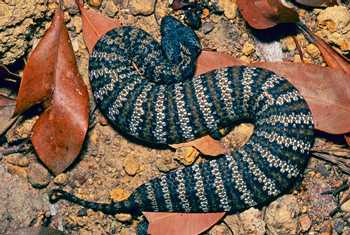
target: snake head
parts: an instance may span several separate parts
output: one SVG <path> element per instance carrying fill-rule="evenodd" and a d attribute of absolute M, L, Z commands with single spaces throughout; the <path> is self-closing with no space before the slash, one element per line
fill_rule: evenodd
<path fill-rule="evenodd" d="M 197 57 L 201 51 L 201 45 L 199 40 L 197 36 L 194 31 L 190 28 L 186 26 L 175 18 L 171 16 L 166 16 L 162 18 L 161 26 L 161 30 L 162 39 L 161 46 L 162 44 L 162 49 L 168 59 L 172 63 L 177 64 L 183 61 L 185 57 L 190 57 L 190 63 L 195 63 Z"/>

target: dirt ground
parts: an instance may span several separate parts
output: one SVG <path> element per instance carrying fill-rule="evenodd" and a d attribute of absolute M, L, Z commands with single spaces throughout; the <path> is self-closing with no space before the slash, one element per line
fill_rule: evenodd
<path fill-rule="evenodd" d="M 136 226 L 141 218 L 133 219 L 127 214 L 109 216 L 65 202 L 60 202 L 53 205 L 48 202 L 47 192 L 51 189 L 59 186 L 85 199 L 102 202 L 106 202 L 129 195 L 135 188 L 153 177 L 186 165 L 204 160 L 201 155 L 184 158 L 189 149 L 176 150 L 172 149 L 162 150 L 153 149 L 131 142 L 112 129 L 98 111 L 94 113 L 95 121 L 87 136 L 81 154 L 71 167 L 62 174 L 55 177 L 42 164 L 29 144 L 23 145 L 29 149 L 22 153 L 16 153 L 16 147 L 29 139 L 31 134 L 31 129 L 38 116 L 26 117 L 10 128 L 0 141 L 0 234 L 16 234 L 17 229 L 47 225 L 69 234 L 89 235 L 104 234 L 135 234 Z M 350 234 L 350 189 L 339 193 L 340 203 L 331 195 L 321 195 L 322 192 L 341 186 L 343 182 L 349 178 L 338 166 L 312 157 L 305 174 L 304 180 L 293 192 L 280 198 L 261 210 L 251 209 L 238 215 L 229 215 L 204 234 L 214 235 L 245 234 Z M 221 5 L 224 14 L 214 14 L 204 11 L 202 17 L 202 26 L 197 32 L 204 48 L 227 53 L 246 61 L 259 61 L 272 59 L 299 62 L 300 58 L 295 42 L 288 34 L 290 25 L 280 28 L 276 36 L 271 37 L 269 43 L 262 39 L 267 36 L 249 28 L 236 8 L 234 0 L 213 0 L 209 2 Z M 55 3 L 50 1 L 45 5 L 44 1 L 28 1 L 28 5 L 18 7 L 17 22 L 10 23 L 0 14 L 0 38 L 3 44 L 0 48 L 1 63 L 9 64 L 27 57 L 29 52 L 49 25 Z M 119 20 L 124 24 L 142 28 L 159 39 L 159 27 L 157 22 L 163 15 L 171 14 L 183 20 L 183 11 L 172 12 L 168 1 L 102 0 L 90 0 L 86 5 L 101 11 L 101 13 Z M 350 13 L 336 14 L 340 9 L 317 9 L 299 8 L 298 12 L 301 18 L 314 32 L 323 37 L 345 56 L 349 56 L 350 48 Z M 80 71 L 86 84 L 89 84 L 87 72 L 88 54 L 82 37 L 82 24 L 78 9 L 72 1 L 66 0 L 65 5 L 66 24 L 68 28 Z M 317 132 L 317 140 L 314 148 L 318 151 L 339 156 L 344 159 L 350 157 L 350 150 L 341 136 L 332 136 Z M 253 129 L 252 125 L 242 124 L 233 129 L 223 140 L 229 147 L 236 148 L 245 143 Z M 324 65 L 320 52 L 301 35 L 297 35 L 306 62 Z M 0 1 L 0 13 L 5 9 L 16 8 L 17 1 Z M 5 87 L 0 87 L 0 92 L 9 96 L 14 95 Z M 29 29 L 32 35 L 22 40 L 21 35 Z M 338 213 L 330 214 L 341 203 L 341 208 Z M 93 98 L 89 89 L 91 107 L 94 107 Z M 11 154 L 6 150 L 15 149 Z M 335 22 L 336 26 L 326 22 Z M 35 22 L 41 18 L 40 24 Z"/>

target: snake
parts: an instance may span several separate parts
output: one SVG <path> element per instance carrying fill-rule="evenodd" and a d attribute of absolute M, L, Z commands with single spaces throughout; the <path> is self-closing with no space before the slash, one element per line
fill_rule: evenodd
<path fill-rule="evenodd" d="M 133 139 L 140 140 L 146 143 L 164 145 L 187 142 L 208 134 L 217 139 L 221 138 L 219 129 L 231 126 L 236 123 L 247 121 L 255 125 L 253 134 L 245 145 L 226 154 L 163 174 L 146 182 L 134 190 L 128 198 L 120 202 L 98 203 L 84 200 L 60 189 L 53 189 L 50 193 L 50 202 L 55 202 L 62 199 L 108 214 L 129 213 L 138 217 L 143 211 L 160 212 L 218 212 L 237 213 L 252 207 L 262 207 L 291 190 L 296 182 L 300 181 L 309 158 L 309 153 L 314 141 L 314 126 L 311 112 L 305 100 L 298 90 L 284 78 L 271 71 L 257 67 L 235 66 L 220 68 L 195 77 L 196 61 L 202 50 L 200 41 L 195 32 L 172 16 L 164 16 L 161 22 L 160 29 L 161 43 L 143 30 L 135 27 L 125 26 L 113 29 L 100 38 L 96 44 L 89 58 L 89 76 L 94 97 L 99 109 L 117 131 Z"/>

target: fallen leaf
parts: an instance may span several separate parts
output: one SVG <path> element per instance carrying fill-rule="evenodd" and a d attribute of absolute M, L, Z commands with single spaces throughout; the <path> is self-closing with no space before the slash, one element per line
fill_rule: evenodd
<path fill-rule="evenodd" d="M 337 1 L 335 0 L 294 0 L 298 3 L 306 6 L 316 7 L 320 7 L 336 5 L 337 3 Z"/>
<path fill-rule="evenodd" d="M 173 11 L 174 10 L 179 10 L 185 7 L 190 5 L 190 3 L 185 2 L 182 0 L 174 0 L 172 4 Z"/>
<path fill-rule="evenodd" d="M 4 96 L 0 95 L 0 136 L 2 136 L 14 122 L 15 122 L 16 118 L 12 118 L 15 108 L 15 100 L 13 99 L 8 98 Z"/>
<path fill-rule="evenodd" d="M 16 114 L 21 113 L 35 104 L 45 102 L 45 111 L 40 116 L 33 128 L 32 143 L 39 157 L 43 162 L 54 174 L 58 174 L 65 170 L 74 160 L 80 152 L 88 126 L 88 94 L 87 89 L 78 71 L 74 54 L 67 30 L 64 24 L 64 15 L 62 9 L 57 9 L 52 24 L 30 56 L 27 66 L 25 67 L 24 74 L 20 87 L 19 94 L 16 101 Z"/>
<path fill-rule="evenodd" d="M 154 235 L 179 235 L 177 234 L 186 235 L 194 235 L 199 234 L 207 230 L 212 226 L 218 222 L 225 214 L 224 212 L 212 213 L 179 213 L 143 212 L 143 213 L 149 222 L 148 233 Z"/>
<path fill-rule="evenodd" d="M 270 28 L 280 23 L 288 23 L 295 22 L 299 21 L 297 13 L 290 7 L 283 4 L 281 0 L 237 0 L 237 4 L 240 11 L 243 17 L 248 23 L 252 27 L 258 29 L 265 29 Z"/>
<path fill-rule="evenodd" d="M 341 71 L 334 69 L 311 64 L 293 63 L 282 63 L 257 63 L 252 65 L 268 69 L 284 77 L 298 89 L 307 102 L 313 115 L 316 129 L 332 134 L 343 134 L 350 131 L 350 94 L 349 75 Z"/>
<path fill-rule="evenodd" d="M 243 61 L 239 59 L 233 57 L 227 54 L 219 52 L 211 51 L 202 51 L 200 55 L 197 60 L 197 63 L 195 75 L 197 76 L 219 68 L 227 67 L 232 66 L 236 66 L 248 64 Z"/>
<path fill-rule="evenodd" d="M 349 75 L 341 71 L 335 69 L 309 64 L 281 62 L 272 63 L 260 62 L 249 65 L 268 69 L 284 77 L 296 87 L 297 87 L 308 103 L 312 112 L 316 129 L 333 134 L 343 134 L 350 131 L 350 119 L 348 118 L 350 114 L 350 94 Z M 235 58 L 221 53 L 211 52 L 203 52 L 199 57 L 197 66 L 201 67 L 201 63 L 207 64 L 207 57 L 212 63 L 208 71 L 229 66 L 231 61 L 231 65 L 239 65 L 239 61 Z M 201 72 L 207 72 L 206 69 L 200 69 Z M 223 60 L 223 64 L 219 63 Z"/>
<path fill-rule="evenodd" d="M 83 1 L 81 0 L 74 0 L 78 6 L 80 10 L 82 19 L 83 35 L 85 43 L 89 53 L 91 53 L 96 43 L 104 34 L 113 29 L 121 26 L 121 23 L 118 21 L 108 17 L 95 10 L 91 9 L 84 8 Z"/>
<path fill-rule="evenodd" d="M 193 147 L 195 148 L 203 154 L 205 155 L 212 156 L 216 156 L 224 154 L 228 152 L 225 146 L 218 140 L 213 139 L 211 136 L 207 135 L 202 137 L 186 143 L 174 144 L 170 145 L 171 147 L 176 148 L 189 147 Z"/>

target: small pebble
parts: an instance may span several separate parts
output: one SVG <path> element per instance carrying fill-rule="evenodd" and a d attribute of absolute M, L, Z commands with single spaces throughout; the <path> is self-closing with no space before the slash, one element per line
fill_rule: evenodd
<path fill-rule="evenodd" d="M 55 184 L 59 185 L 63 185 L 67 184 L 68 180 L 68 175 L 64 173 L 58 175 L 53 179 L 55 180 L 53 180 Z"/>
<path fill-rule="evenodd" d="M 309 44 L 306 48 L 307 53 L 313 58 L 317 58 L 321 55 L 319 49 L 313 44 Z"/>
<path fill-rule="evenodd" d="M 299 222 L 301 230 L 301 231 L 306 232 L 309 230 L 312 224 L 312 222 L 308 215 L 304 215 L 299 218 Z"/>
<path fill-rule="evenodd" d="M 123 167 L 125 171 L 128 175 L 132 176 L 136 175 L 139 169 L 140 169 L 140 165 L 139 165 L 138 161 L 136 161 L 134 157 L 127 157 L 124 161 L 123 163 Z"/>
<path fill-rule="evenodd" d="M 125 200 L 129 197 L 130 194 L 123 189 L 121 188 L 117 188 L 113 189 L 110 193 L 110 196 L 113 201 L 117 202 Z"/>
<path fill-rule="evenodd" d="M 166 173 L 164 172 L 168 172 L 177 168 L 178 166 L 175 161 L 171 158 L 167 158 L 163 157 L 161 158 L 156 160 L 156 166 L 158 169 L 160 171 Z"/>
<path fill-rule="evenodd" d="M 132 220 L 132 216 L 130 214 L 124 213 L 118 213 L 120 214 L 116 214 L 115 217 L 118 221 L 125 223 L 126 222 L 130 222 Z"/>
<path fill-rule="evenodd" d="M 12 154 L 8 156 L 5 159 L 6 162 L 11 164 L 14 165 L 22 167 L 27 167 L 29 165 L 29 161 L 26 157 L 21 154 Z"/>
<path fill-rule="evenodd" d="M 50 175 L 47 169 L 42 165 L 38 163 L 33 163 L 29 165 L 28 174 L 28 179 L 31 185 L 35 188 L 42 188 L 46 187 L 49 184 L 50 180 Z"/>
<path fill-rule="evenodd" d="M 118 8 L 113 1 L 107 1 L 106 5 L 104 10 L 109 17 L 114 17 L 118 11 L 119 10 Z"/>
<path fill-rule="evenodd" d="M 214 27 L 213 23 L 209 22 L 205 22 L 205 24 L 204 22 L 201 29 L 204 34 L 207 34 L 211 32 L 214 28 Z"/>
<path fill-rule="evenodd" d="M 341 205 L 341 210 L 345 212 L 350 213 L 350 200 L 349 200 L 345 202 Z"/>
<path fill-rule="evenodd" d="M 87 216 L 87 209 L 86 208 L 82 208 L 78 211 L 77 215 L 78 217 L 82 217 Z"/>
<path fill-rule="evenodd" d="M 192 164 L 198 157 L 199 155 L 199 153 L 195 148 L 191 147 L 181 147 L 176 149 L 175 158 L 180 161 L 180 162 L 186 166 L 188 166 Z"/>
<path fill-rule="evenodd" d="M 26 179 L 28 174 L 27 175 L 27 171 L 26 168 L 8 164 L 7 167 L 7 171 L 11 174 L 19 176 L 25 179 Z"/>
<path fill-rule="evenodd" d="M 96 7 L 100 7 L 102 2 L 102 0 L 89 0 L 88 2 L 90 6 Z"/>
<path fill-rule="evenodd" d="M 145 15 L 143 16 L 151 15 L 154 11 L 155 0 L 129 0 L 129 8 L 131 12 L 132 15 Z"/>
<path fill-rule="evenodd" d="M 242 52 L 244 55 L 248 56 L 255 52 L 255 49 L 254 45 L 248 42 L 244 43 L 242 50 Z"/>

